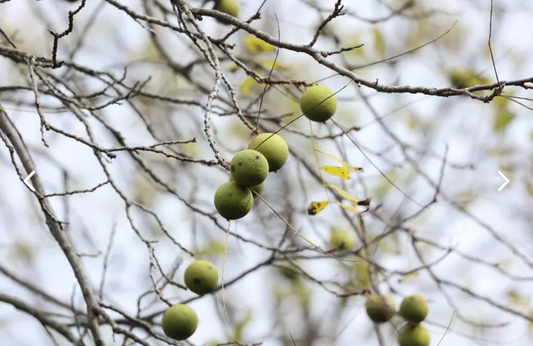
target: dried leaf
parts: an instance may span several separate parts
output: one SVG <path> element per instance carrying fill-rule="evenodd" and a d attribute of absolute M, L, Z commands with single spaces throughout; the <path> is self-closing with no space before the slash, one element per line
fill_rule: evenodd
<path fill-rule="evenodd" d="M 319 213 L 323 210 L 329 205 L 330 201 L 322 201 L 320 202 L 311 202 L 307 209 L 309 215 L 315 215 Z"/>

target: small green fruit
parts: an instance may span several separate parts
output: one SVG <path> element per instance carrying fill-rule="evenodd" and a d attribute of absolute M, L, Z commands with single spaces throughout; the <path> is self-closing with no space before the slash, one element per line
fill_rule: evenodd
<path fill-rule="evenodd" d="M 428 313 L 428 304 L 427 300 L 423 297 L 419 295 L 412 295 L 403 299 L 399 311 L 400 315 L 409 322 L 418 323 L 422 322 L 426 317 Z"/>
<path fill-rule="evenodd" d="M 414 325 L 407 323 L 400 331 L 397 336 L 397 340 L 400 346 L 429 346 L 431 339 L 430 335 L 426 328 L 420 325 Z"/>
<path fill-rule="evenodd" d="M 337 106 L 337 98 L 332 90 L 324 86 L 314 86 L 307 89 L 303 94 L 300 100 L 300 107 L 302 111 L 309 120 L 316 122 L 324 122 L 329 119 L 335 114 Z"/>
<path fill-rule="evenodd" d="M 393 297 L 389 295 L 384 300 L 379 296 L 375 294 L 371 294 L 367 299 L 366 306 L 366 310 L 367 314 L 372 321 L 376 323 L 384 323 L 390 320 L 394 314 L 394 310 L 395 304 Z"/>
<path fill-rule="evenodd" d="M 220 186 L 217 190 L 214 197 L 214 202 L 216 210 L 218 211 L 220 215 L 228 220 L 234 220 L 239 219 L 247 215 L 253 207 L 253 198 L 252 193 L 249 188 L 240 185 L 233 181 L 230 181 Z"/>
<path fill-rule="evenodd" d="M 268 162 L 264 155 L 259 152 L 254 150 L 247 149 L 241 151 L 234 156 L 231 162 L 231 174 L 237 184 L 249 187 L 258 185 L 264 182 L 268 176 L 269 168 Z"/>
<path fill-rule="evenodd" d="M 219 275 L 218 271 L 215 265 L 209 261 L 203 260 L 197 260 L 189 265 L 186 270 L 184 274 L 184 280 L 186 285 L 188 289 L 195 293 L 199 295 L 203 295 L 211 292 L 217 287 Z"/>
<path fill-rule="evenodd" d="M 195 311 L 190 307 L 186 305 L 174 305 L 165 312 L 162 319 L 162 327 L 164 332 L 167 337 L 177 340 L 184 340 L 193 335 L 197 328 L 198 324 L 198 317 Z"/>
<path fill-rule="evenodd" d="M 276 134 L 268 133 L 262 133 L 257 136 L 249 145 L 249 149 L 253 149 L 263 154 L 267 160 L 269 165 L 269 172 L 280 170 L 279 169 L 283 166 L 287 160 L 289 153 L 289 149 L 287 144 L 285 140 L 280 136 Z"/>
<path fill-rule="evenodd" d="M 250 188 L 259 194 L 263 191 L 265 182 L 262 182 L 262 183 L 258 185 L 252 186 Z M 234 181 L 234 180 L 233 176 L 230 176 L 230 181 Z M 255 199 L 256 195 L 252 193 Z"/>
<path fill-rule="evenodd" d="M 213 9 L 227 14 L 237 18 L 239 14 L 239 10 L 240 10 L 237 0 L 215 0 L 214 8 Z M 229 24 L 227 21 L 223 20 L 219 20 L 217 19 L 220 23 L 225 24 Z"/>
<path fill-rule="evenodd" d="M 338 248 L 342 250 L 352 249 L 355 245 L 355 241 L 351 233 L 345 230 L 334 229 L 331 231 L 330 238 L 330 243 L 334 248 Z"/>

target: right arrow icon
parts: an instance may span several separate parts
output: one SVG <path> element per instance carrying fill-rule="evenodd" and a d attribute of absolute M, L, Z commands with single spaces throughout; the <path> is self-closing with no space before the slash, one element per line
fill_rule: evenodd
<path fill-rule="evenodd" d="M 498 191 L 500 191 L 509 183 L 509 179 L 500 171 L 498 171 L 498 173 L 505 181 L 498 189 Z"/>

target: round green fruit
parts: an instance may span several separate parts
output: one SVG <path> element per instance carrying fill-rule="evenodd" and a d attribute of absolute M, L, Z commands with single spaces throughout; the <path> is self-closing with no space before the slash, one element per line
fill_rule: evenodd
<path fill-rule="evenodd" d="M 413 325 L 408 323 L 398 332 L 397 340 L 400 346 L 429 346 L 431 340 L 430 335 L 426 328 L 420 325 Z"/>
<path fill-rule="evenodd" d="M 249 187 L 258 185 L 264 182 L 268 176 L 269 168 L 268 162 L 264 155 L 259 152 L 254 150 L 247 149 L 241 151 L 234 156 L 231 162 L 230 168 L 231 170 L 231 174 L 235 182 L 240 185 Z"/>
<path fill-rule="evenodd" d="M 269 171 L 271 172 L 279 170 L 285 163 L 287 161 L 289 153 L 289 149 L 287 144 L 285 140 L 280 136 L 276 134 L 268 133 L 259 134 L 250 144 L 249 148 L 257 151 L 263 154 L 267 160 L 269 165 Z"/>
<path fill-rule="evenodd" d="M 332 90 L 324 86 L 314 86 L 307 89 L 303 94 L 300 100 L 300 107 L 305 116 L 310 120 L 316 122 L 324 122 L 331 118 L 335 114 L 337 106 L 337 98 Z"/>
<path fill-rule="evenodd" d="M 423 297 L 419 295 L 412 295 L 403 299 L 403 300 L 400 306 L 399 312 L 402 317 L 409 322 L 418 323 L 422 322 L 426 317 L 428 313 L 428 304 L 427 300 Z"/>
<path fill-rule="evenodd" d="M 234 17 L 238 18 L 240 8 L 238 3 L 237 0 L 215 0 L 214 8 L 213 9 L 227 14 Z M 226 21 L 217 19 L 220 23 L 225 24 L 231 24 Z"/>
<path fill-rule="evenodd" d="M 383 323 L 387 322 L 391 319 L 394 314 L 395 303 L 391 295 L 383 298 L 375 294 L 371 294 L 367 299 L 366 306 L 366 310 L 367 314 L 372 321 L 376 323 Z"/>
<path fill-rule="evenodd" d="M 258 185 L 252 186 L 250 188 L 259 194 L 263 191 L 265 182 L 262 182 L 262 183 Z M 233 176 L 230 176 L 230 181 L 234 181 L 234 180 Z M 255 199 L 256 195 L 252 193 Z"/>
<path fill-rule="evenodd" d="M 338 248 L 342 250 L 352 249 L 355 245 L 355 241 L 351 233 L 345 230 L 334 229 L 331 231 L 330 238 L 330 243 L 334 248 Z"/>
<path fill-rule="evenodd" d="M 215 193 L 214 200 L 215 207 L 220 215 L 228 220 L 234 220 L 239 219 L 247 215 L 253 207 L 253 198 L 252 193 L 248 187 L 241 186 L 234 181 L 230 181 L 220 186 Z"/>
<path fill-rule="evenodd" d="M 189 306 L 179 304 L 181 305 L 175 305 L 169 308 L 164 314 L 162 320 L 162 327 L 164 332 L 167 337 L 177 340 L 184 340 L 193 335 L 197 328 L 198 324 L 198 317 L 195 311 Z"/>
<path fill-rule="evenodd" d="M 217 269 L 215 265 L 209 261 L 203 260 L 197 260 L 189 265 L 186 270 L 184 274 L 184 280 L 186 285 L 188 289 L 195 293 L 199 295 L 203 295 L 214 291 L 217 286 L 218 282 L 219 274 Z"/>

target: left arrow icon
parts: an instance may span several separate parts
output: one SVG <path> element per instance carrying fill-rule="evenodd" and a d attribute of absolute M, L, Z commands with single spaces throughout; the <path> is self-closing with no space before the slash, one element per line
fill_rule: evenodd
<path fill-rule="evenodd" d="M 34 192 L 35 192 L 35 190 L 33 186 L 28 182 L 35 173 L 35 171 L 32 171 L 23 181 L 25 185 L 29 188 Z"/>

